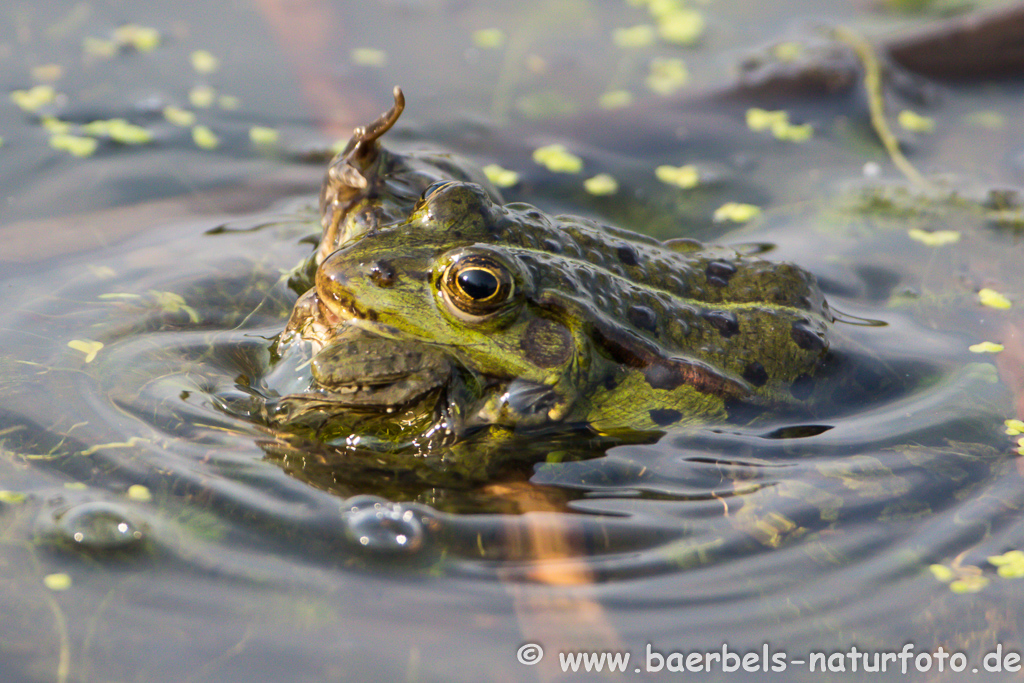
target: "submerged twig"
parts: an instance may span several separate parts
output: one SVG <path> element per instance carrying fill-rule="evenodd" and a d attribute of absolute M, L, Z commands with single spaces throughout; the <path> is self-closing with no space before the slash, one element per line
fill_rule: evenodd
<path fill-rule="evenodd" d="M 894 165 L 913 183 L 922 189 L 931 190 L 933 186 L 922 176 L 901 151 L 898 140 L 889 128 L 885 113 L 881 66 L 873 48 L 862 36 L 851 30 L 843 27 L 838 27 L 833 31 L 836 39 L 846 44 L 854 50 L 864 69 L 864 84 L 869 106 L 871 124 Z"/>

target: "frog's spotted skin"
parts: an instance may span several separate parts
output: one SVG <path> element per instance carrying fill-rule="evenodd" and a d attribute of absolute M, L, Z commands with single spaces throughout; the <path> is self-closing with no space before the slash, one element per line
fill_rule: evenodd
<path fill-rule="evenodd" d="M 345 201 L 376 219 L 341 232 L 331 227 L 356 221 L 331 201 L 314 287 L 297 305 L 288 329 L 323 346 L 334 364 L 354 363 L 356 368 L 320 375 L 347 378 L 345 387 L 322 383 L 316 388 L 323 396 L 354 391 L 354 375 L 383 376 L 365 361 L 335 353 L 337 342 L 357 335 L 359 343 L 397 349 L 408 347 L 423 369 L 400 365 L 423 379 L 404 382 L 396 395 L 421 395 L 409 387 L 438 390 L 439 419 L 450 432 L 481 425 L 517 427 L 562 423 L 585 424 L 604 434 L 651 430 L 682 422 L 726 417 L 731 404 L 781 405 L 806 399 L 813 385 L 812 377 L 828 352 L 830 313 L 812 276 L 793 265 L 767 262 L 721 247 L 707 248 L 691 240 L 664 242 L 576 217 L 550 217 L 526 203 L 502 205 L 492 189 L 468 180 L 466 172 L 425 187 L 415 201 L 359 195 Z M 366 186 L 387 187 L 378 177 L 372 175 Z"/>

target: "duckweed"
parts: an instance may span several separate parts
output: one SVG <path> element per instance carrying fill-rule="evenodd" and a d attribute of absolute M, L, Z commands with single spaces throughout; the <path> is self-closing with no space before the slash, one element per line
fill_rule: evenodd
<path fill-rule="evenodd" d="M 577 173 L 581 171 L 583 166 L 583 160 L 571 153 L 561 144 L 552 144 L 534 150 L 532 157 L 535 162 L 553 172 L 568 173 Z"/>
<path fill-rule="evenodd" d="M 133 145 L 149 143 L 153 138 L 152 132 L 145 128 L 131 123 L 121 118 L 114 119 L 93 121 L 82 126 L 82 132 L 92 136 L 107 137 L 119 143 Z"/>
<path fill-rule="evenodd" d="M 716 222 L 732 221 L 738 223 L 744 223 L 754 219 L 761 214 L 761 208 L 755 205 L 732 202 L 728 202 L 717 209 L 714 213 L 713 217 Z"/>
<path fill-rule="evenodd" d="M 989 584 L 990 580 L 986 577 L 979 574 L 977 575 L 967 575 L 953 581 L 949 584 L 949 589 L 953 592 L 958 594 L 975 593 L 979 592 Z"/>
<path fill-rule="evenodd" d="M 59 150 L 65 151 L 75 156 L 82 157 L 86 157 L 92 155 L 97 148 L 98 142 L 95 138 L 78 136 L 63 133 L 59 133 L 51 136 L 49 143 L 52 148 Z"/>
<path fill-rule="evenodd" d="M 360 66 L 379 67 L 384 67 L 387 63 L 387 55 L 385 51 L 379 49 L 369 48 L 354 48 L 350 54 L 350 58 L 353 63 Z"/>
<path fill-rule="evenodd" d="M 12 102 L 26 112 L 34 112 L 46 105 L 54 102 L 57 97 L 57 92 L 51 85 L 38 85 L 26 90 L 16 90 L 10 93 L 10 98 Z"/>
<path fill-rule="evenodd" d="M 618 190 L 618 182 L 614 177 L 606 173 L 601 173 L 590 178 L 584 181 L 584 188 L 590 194 L 596 196 L 605 196 L 615 194 Z"/>
<path fill-rule="evenodd" d="M 650 62 L 648 75 L 646 79 L 647 86 L 656 93 L 665 96 L 672 94 L 687 84 L 689 80 L 689 73 L 683 60 L 676 58 L 655 58 Z"/>
<path fill-rule="evenodd" d="M 156 28 L 142 26 L 134 24 L 128 24 L 117 28 L 114 32 L 113 36 L 116 43 L 121 46 L 133 48 L 139 52 L 148 52 L 153 50 L 160 45 L 161 39 L 160 33 Z"/>
<path fill-rule="evenodd" d="M 928 231 L 917 228 L 910 228 L 908 232 L 909 237 L 928 246 L 937 247 L 959 242 L 961 238 L 961 232 L 953 230 L 942 230 Z"/>
<path fill-rule="evenodd" d="M 147 486 L 137 484 L 129 487 L 127 491 L 127 497 L 133 501 L 144 502 L 148 502 L 152 500 L 152 495 Z"/>
<path fill-rule="evenodd" d="M 261 126 L 254 126 L 250 128 L 249 134 L 250 140 L 254 145 L 265 146 L 275 145 L 279 140 L 279 132 L 273 128 Z"/>
<path fill-rule="evenodd" d="M 211 129 L 204 125 L 197 125 L 192 128 L 192 135 L 194 143 L 199 147 L 203 149 L 214 149 L 219 146 L 220 141 L 218 137 Z"/>
<path fill-rule="evenodd" d="M 174 125 L 182 127 L 189 127 L 195 124 L 196 117 L 193 112 L 174 106 L 167 106 L 162 111 L 164 118 L 169 122 Z"/>
<path fill-rule="evenodd" d="M 1017 435 L 1024 434 L 1024 421 L 1017 419 L 1008 419 L 1003 422 L 1006 428 L 1005 433 L 1008 435 Z"/>
<path fill-rule="evenodd" d="M 981 304 L 988 307 L 999 309 L 1009 309 L 1012 305 L 1009 299 L 1000 293 L 989 288 L 983 288 L 978 293 L 978 297 Z"/>
<path fill-rule="evenodd" d="M 475 46 L 482 49 L 497 49 L 504 45 L 506 38 L 504 33 L 501 29 L 495 28 L 487 28 L 474 31 L 472 35 L 472 41 Z"/>
<path fill-rule="evenodd" d="M 63 591 L 69 589 L 72 584 L 72 579 L 67 573 L 53 573 L 43 577 L 43 583 L 46 588 L 53 591 Z"/>
<path fill-rule="evenodd" d="M 703 34 L 705 27 L 704 16 L 696 10 L 687 8 L 681 8 L 668 13 L 658 18 L 658 35 L 664 41 L 676 44 L 687 45 L 695 43 Z"/>
<path fill-rule="evenodd" d="M 91 340 L 75 339 L 68 342 L 68 347 L 85 354 L 85 362 L 90 363 L 95 359 L 97 354 L 105 346 L 102 342 Z"/>
<path fill-rule="evenodd" d="M 506 169 L 497 164 L 492 163 L 483 167 L 483 171 L 490 182 L 500 188 L 506 188 L 514 186 L 519 180 L 519 175 L 514 171 Z"/>
<path fill-rule="evenodd" d="M 910 110 L 902 110 L 897 117 L 897 121 L 902 128 L 909 131 L 919 133 L 932 133 L 936 127 L 933 119 L 918 114 Z"/>
<path fill-rule="evenodd" d="M 693 165 L 686 165 L 677 167 L 669 165 L 660 165 L 655 170 L 655 174 L 658 180 L 664 183 L 677 186 L 683 189 L 691 189 L 697 186 L 700 181 L 700 176 L 697 167 Z"/>
<path fill-rule="evenodd" d="M 1004 346 L 1000 344 L 988 341 L 984 341 L 967 347 L 971 353 L 998 353 L 1004 350 Z"/>
<path fill-rule="evenodd" d="M 1000 555 L 987 558 L 989 563 L 997 567 L 997 572 L 1000 577 L 1013 579 L 1020 578 L 1024 578 L 1024 552 L 1017 550 L 1013 550 Z"/>
<path fill-rule="evenodd" d="M 26 498 L 25 494 L 23 493 L 6 490 L 0 490 L 0 503 L 13 504 L 20 504 L 24 502 Z"/>
<path fill-rule="evenodd" d="M 206 50 L 196 50 L 191 53 L 190 58 L 193 67 L 196 72 L 203 74 L 208 74 L 216 71 L 219 67 L 219 60 L 213 54 Z"/>
<path fill-rule="evenodd" d="M 201 108 L 208 108 L 213 105 L 216 97 L 216 92 L 211 86 L 196 86 L 189 91 L 189 101 L 194 107 Z"/>
<path fill-rule="evenodd" d="M 634 97 L 632 93 L 626 90 L 613 90 L 605 92 L 601 95 L 598 101 L 599 106 L 604 109 L 609 110 L 624 108 L 630 106 L 633 102 Z"/>
<path fill-rule="evenodd" d="M 804 142 L 813 135 L 813 127 L 809 124 L 792 124 L 789 119 L 789 113 L 783 110 L 770 111 L 758 108 L 749 108 L 746 113 L 746 124 L 753 132 L 770 131 L 775 138 L 783 141 L 796 142 Z"/>
<path fill-rule="evenodd" d="M 655 40 L 655 32 L 654 27 L 644 24 L 631 27 L 614 29 L 612 36 L 612 40 L 615 45 L 621 48 L 640 48 L 649 46 L 653 44 Z"/>

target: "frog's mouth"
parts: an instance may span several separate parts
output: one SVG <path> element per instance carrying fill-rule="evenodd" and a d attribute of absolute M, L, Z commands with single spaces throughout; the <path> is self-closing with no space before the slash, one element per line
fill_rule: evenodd
<path fill-rule="evenodd" d="M 346 407 L 366 409 L 395 409 L 412 403 L 447 384 L 451 376 L 452 366 L 447 357 L 433 349 L 405 341 L 399 341 L 377 336 L 356 327 L 348 327 L 345 331 L 343 338 L 335 340 L 315 355 L 311 362 L 312 376 L 322 398 Z"/>

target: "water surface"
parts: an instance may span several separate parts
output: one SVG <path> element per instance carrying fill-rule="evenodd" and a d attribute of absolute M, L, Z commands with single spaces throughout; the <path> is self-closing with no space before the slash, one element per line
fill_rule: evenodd
<path fill-rule="evenodd" d="M 1005 433 L 1020 393 L 1020 223 L 993 215 L 990 190 L 1018 186 L 1024 174 L 1020 80 L 911 84 L 889 95 L 890 117 L 912 162 L 935 186 L 928 196 L 899 175 L 871 132 L 863 88 L 787 97 L 730 89 L 736 63 L 773 42 L 820 36 L 820 25 L 846 24 L 880 37 L 928 20 L 847 3 L 742 3 L 721 1 L 698 8 L 707 25 L 696 46 L 616 47 L 613 30 L 653 22 L 647 9 L 623 3 L 496 4 L 431 2 L 302 4 L 283 14 L 271 1 L 213 11 L 166 3 L 131 10 L 116 3 L 13 5 L 0 40 L 6 90 L 27 89 L 58 69 L 57 100 L 29 114 L 9 102 L 0 109 L 3 256 L 0 544 L 0 669 L 9 681 L 549 680 L 559 672 L 558 652 L 630 652 L 629 676 L 671 652 L 785 653 L 788 662 L 818 652 L 960 651 L 974 668 L 996 647 L 1021 652 L 1014 552 L 1024 547 L 1016 437 Z M 655 443 L 605 448 L 605 444 L 538 442 L 534 455 L 488 482 L 430 481 L 364 453 L 288 448 L 257 422 L 223 409 L 266 369 L 269 342 L 283 326 L 294 298 L 285 275 L 310 252 L 323 152 L 351 127 L 376 115 L 395 81 L 403 85 L 411 106 L 389 142 L 400 148 L 448 148 L 521 174 L 506 198 L 605 218 L 664 237 L 691 236 L 765 248 L 767 258 L 795 261 L 815 273 L 844 320 L 837 325 L 849 394 L 804 416 L 670 432 Z M 153 132 L 154 140 L 137 146 L 102 139 L 90 157 L 53 149 L 43 115 L 78 126 L 120 116 Z M 749 107 L 782 108 L 815 131 L 803 144 L 776 140 L 745 125 Z M 159 47 L 100 56 L 82 46 L 128 22 L 160 31 Z M 534 147 L 561 141 L 585 160 L 580 176 L 555 175 L 531 162 Z M 685 60 L 689 79 L 664 96 L 645 83 L 654 57 Z M 697 164 L 707 180 L 691 192 L 657 182 L 652 170 L 660 164 Z M 763 217 L 743 228 L 714 221 L 713 210 L 729 200 L 762 206 Z M 782 671 L 704 674 L 711 679 L 822 680 L 801 664 Z M 585 193 L 581 180 L 601 172 L 615 176 L 628 203 Z M 903 107 L 933 118 L 933 133 L 898 130 L 896 116 Z M 932 247 L 909 235 L 908 228 L 956 231 L 960 241 Z M 598 104 L 609 89 L 632 92 L 632 106 L 609 111 Z M 517 662 L 518 648 L 532 642 L 547 652 L 535 667 Z M 982 287 L 1000 291 L 1012 302 L 1006 311 L 979 302 Z M 220 62 L 209 74 L 192 67 L 195 50 L 209 50 Z M 195 113 L 190 126 L 167 120 L 167 105 Z M 253 125 L 278 130 L 277 143 L 253 142 Z M 218 144 L 198 146 L 192 125 L 207 125 Z M 835 680 L 878 680 L 846 664 Z M 1000 342 L 1000 355 L 969 352 L 980 341 Z M 211 106 L 196 105 L 194 88 L 213 87 Z M 958 680 L 933 668 L 909 680 Z M 477 31 L 494 27 L 502 38 L 493 48 Z"/>

